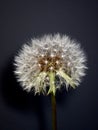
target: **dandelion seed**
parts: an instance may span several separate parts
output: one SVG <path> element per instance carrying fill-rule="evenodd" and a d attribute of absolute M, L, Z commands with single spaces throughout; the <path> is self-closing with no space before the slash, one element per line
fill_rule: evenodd
<path fill-rule="evenodd" d="M 18 53 L 20 54 L 15 57 L 15 64 L 16 68 L 15 73 L 17 76 L 18 80 L 22 85 L 23 89 L 25 89 L 28 91 L 34 90 L 35 92 L 36 93 L 34 94 L 44 92 L 42 93 L 49 93 L 53 92 L 54 96 L 55 94 L 57 89 L 60 89 L 63 83 L 66 83 L 66 89 L 70 88 L 68 87 L 72 87 L 74 88 L 80 84 L 81 80 L 81 79 L 85 74 L 86 64 L 86 57 L 83 50 L 81 49 L 80 44 L 79 44 L 75 41 L 70 39 L 69 37 L 65 35 L 56 34 L 54 35 L 46 35 L 40 38 L 36 39 L 32 39 L 30 44 L 29 45 L 25 44 L 22 48 L 22 50 Z M 47 90 L 47 86 L 49 86 L 49 88 L 48 92 L 45 90 Z M 56 77 L 58 77 L 59 81 L 56 80 Z M 58 86 L 57 87 L 54 85 L 58 84 Z"/>

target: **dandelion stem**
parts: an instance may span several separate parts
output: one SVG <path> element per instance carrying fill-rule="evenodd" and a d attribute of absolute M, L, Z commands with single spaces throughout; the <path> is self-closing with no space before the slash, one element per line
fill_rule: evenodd
<path fill-rule="evenodd" d="M 54 72 L 50 72 L 49 74 L 50 80 L 50 88 L 49 93 L 51 93 L 51 97 L 52 111 L 52 124 L 53 130 L 57 130 L 57 125 L 56 112 L 56 105 L 55 92 L 55 73 Z"/>
<path fill-rule="evenodd" d="M 51 94 L 51 98 L 52 108 L 52 124 L 53 130 L 57 130 L 57 125 L 56 112 L 56 101 L 55 96 L 52 92 Z"/>

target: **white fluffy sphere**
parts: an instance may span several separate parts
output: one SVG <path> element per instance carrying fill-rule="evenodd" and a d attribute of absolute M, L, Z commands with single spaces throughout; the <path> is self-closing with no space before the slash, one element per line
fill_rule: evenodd
<path fill-rule="evenodd" d="M 56 90 L 61 88 L 62 84 L 65 84 L 67 90 L 69 86 L 75 88 L 75 86 L 78 86 L 81 81 L 81 79 L 85 74 L 85 69 L 87 68 L 85 62 L 86 64 L 86 57 L 83 50 L 81 49 L 80 44 L 75 41 L 71 39 L 68 36 L 64 35 L 57 34 L 53 35 L 44 35 L 44 36 L 40 38 L 33 38 L 29 44 L 24 44 L 21 50 L 15 58 L 15 64 L 16 68 L 15 73 L 17 76 L 18 81 L 20 82 L 24 90 L 25 88 L 27 91 L 34 90 L 35 94 L 40 92 L 47 93 L 47 86 L 49 87 L 48 94 L 52 92 L 55 94 Z"/>

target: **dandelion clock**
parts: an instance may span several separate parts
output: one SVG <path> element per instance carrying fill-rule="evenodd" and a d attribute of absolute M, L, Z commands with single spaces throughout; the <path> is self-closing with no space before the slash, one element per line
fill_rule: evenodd
<path fill-rule="evenodd" d="M 70 87 L 74 88 L 80 84 L 82 78 L 85 74 L 86 64 L 86 57 L 84 52 L 81 48 L 80 44 L 76 42 L 77 41 L 71 39 L 67 36 L 65 35 L 55 34 L 53 35 L 44 35 L 43 37 L 31 39 L 31 42 L 27 44 L 24 44 L 22 48 L 19 52 L 17 56 L 15 58 L 15 63 L 14 63 L 16 67 L 15 72 L 17 79 L 20 83 L 24 90 L 29 91 L 27 92 L 33 91 L 35 95 L 37 94 L 44 93 L 42 94 L 47 95 L 51 94 L 52 108 L 52 120 L 53 130 L 57 130 L 56 115 L 56 101 L 55 99 L 56 91 L 61 89 L 62 85 L 64 88 L 64 85 L 67 91 Z"/>

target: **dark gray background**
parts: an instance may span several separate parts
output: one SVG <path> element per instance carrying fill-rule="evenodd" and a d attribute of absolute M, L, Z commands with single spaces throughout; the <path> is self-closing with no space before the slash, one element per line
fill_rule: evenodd
<path fill-rule="evenodd" d="M 14 57 L 19 49 L 21 48 L 22 44 L 37 36 L 41 36 L 44 34 L 53 33 L 53 34 L 58 32 L 62 34 L 66 34 L 76 39 L 81 42 L 82 46 L 87 54 L 88 60 L 88 65 L 89 69 L 87 71 L 87 75 L 84 79 L 80 86 L 75 90 L 71 90 L 67 93 L 65 90 L 61 91 L 56 95 L 57 103 L 57 114 L 58 130 L 98 130 L 98 87 L 97 83 L 98 79 L 97 67 L 98 63 L 98 43 L 97 37 L 98 37 L 97 33 L 98 27 L 97 25 L 98 21 L 97 17 L 98 13 L 98 4 L 97 0 L 84 0 L 86 1 L 80 0 L 53 0 L 45 1 L 41 0 L 37 1 L 29 0 L 23 0 L 18 1 L 18 0 L 9 1 L 1 0 L 0 3 L 0 130 L 52 130 L 51 123 L 51 104 L 50 97 L 42 96 L 34 96 L 32 93 L 28 94 L 24 92 L 16 81 L 15 77 L 13 74 L 14 67 L 13 66 L 13 61 Z"/>

